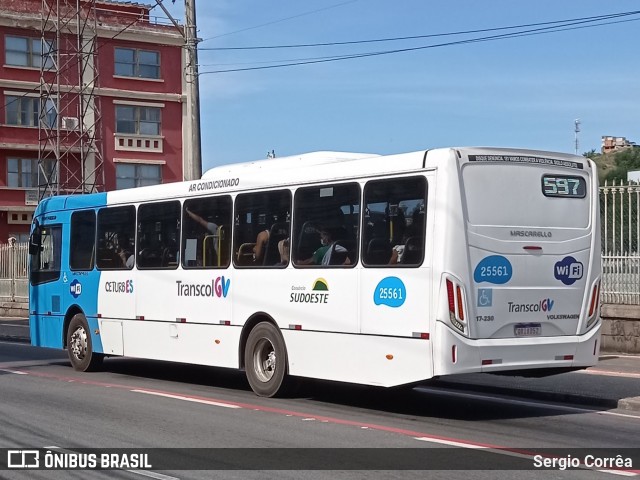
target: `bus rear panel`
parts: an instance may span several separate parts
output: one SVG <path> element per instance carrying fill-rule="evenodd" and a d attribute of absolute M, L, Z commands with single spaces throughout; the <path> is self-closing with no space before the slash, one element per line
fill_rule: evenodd
<path fill-rule="evenodd" d="M 599 206 L 595 167 L 588 159 L 544 152 L 527 152 L 474 149 L 455 152 L 459 170 L 461 216 L 449 223 L 451 235 L 465 238 L 462 251 L 451 252 L 448 265 L 443 266 L 443 276 L 440 288 L 441 303 L 437 329 L 441 332 L 435 357 L 435 375 L 468 371 L 515 371 L 545 369 L 556 373 L 562 368 L 581 368 L 595 364 L 598 358 L 599 320 L 600 247 Z"/>

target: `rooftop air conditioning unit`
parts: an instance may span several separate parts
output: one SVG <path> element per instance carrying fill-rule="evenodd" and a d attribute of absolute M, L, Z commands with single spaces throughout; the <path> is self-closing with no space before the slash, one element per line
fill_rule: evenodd
<path fill-rule="evenodd" d="M 79 119 L 76 117 L 62 117 L 62 128 L 66 129 L 67 130 L 77 130 L 79 126 Z"/>

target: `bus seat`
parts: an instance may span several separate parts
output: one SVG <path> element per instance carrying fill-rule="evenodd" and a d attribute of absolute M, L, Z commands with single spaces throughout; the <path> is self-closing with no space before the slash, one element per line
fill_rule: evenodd
<path fill-rule="evenodd" d="M 111 249 L 104 248 L 98 250 L 98 265 L 100 269 L 109 269 L 122 268 L 122 260 L 115 251 Z"/>
<path fill-rule="evenodd" d="M 265 250 L 263 261 L 263 265 L 268 266 L 275 265 L 280 263 L 280 254 L 278 250 L 278 242 L 289 237 L 290 231 L 289 222 L 276 222 L 270 227 L 269 236 Z"/>
<path fill-rule="evenodd" d="M 422 246 L 421 237 L 417 236 L 413 236 L 408 238 L 405 244 L 405 248 L 401 260 L 400 264 L 411 264 L 416 265 L 422 262 Z"/>
<path fill-rule="evenodd" d="M 246 266 L 253 265 L 255 243 L 245 243 L 240 245 L 236 255 L 236 262 L 238 266 Z"/>
<path fill-rule="evenodd" d="M 320 235 L 318 231 L 317 223 L 313 221 L 305 221 L 301 229 L 297 240 L 297 244 L 295 250 L 296 259 L 303 259 L 310 258 L 319 247 L 321 244 Z"/>
<path fill-rule="evenodd" d="M 217 255 L 216 251 L 218 236 L 214 234 L 210 235 L 205 235 L 202 242 L 203 262 L 203 266 L 218 266 L 217 260 Z"/>

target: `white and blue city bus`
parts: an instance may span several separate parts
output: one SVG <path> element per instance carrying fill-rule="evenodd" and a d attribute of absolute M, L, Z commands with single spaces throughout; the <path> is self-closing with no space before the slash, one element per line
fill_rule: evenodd
<path fill-rule="evenodd" d="M 437 376 L 476 372 L 506 372 L 519 375 L 545 375 L 594 365 L 598 360 L 600 328 L 599 289 L 601 275 L 598 185 L 595 164 L 587 158 L 551 152 L 490 148 L 450 148 L 387 156 L 325 152 L 213 168 L 197 180 L 88 195 L 58 196 L 41 201 L 35 212 L 30 243 L 30 324 L 32 345 L 68 350 L 72 367 L 82 371 L 96 368 L 105 356 L 123 356 L 243 369 L 256 394 L 270 397 L 282 391 L 292 376 L 390 387 L 415 383 Z"/>

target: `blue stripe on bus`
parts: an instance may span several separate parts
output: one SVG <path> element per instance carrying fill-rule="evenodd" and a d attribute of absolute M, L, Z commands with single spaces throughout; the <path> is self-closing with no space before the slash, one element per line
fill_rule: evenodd
<path fill-rule="evenodd" d="M 63 349 L 63 340 L 62 336 L 64 316 L 36 315 L 31 314 L 29 319 L 30 321 L 30 328 L 31 344 L 36 346 Z"/>
<path fill-rule="evenodd" d="M 69 249 L 65 247 L 70 245 L 70 220 L 73 212 L 84 209 L 98 209 L 107 205 L 107 192 L 88 195 L 57 196 L 45 199 L 37 206 L 36 216 L 46 211 L 46 215 L 37 218 L 41 225 L 62 225 L 62 249 L 60 278 L 55 281 L 41 284 L 37 287 L 38 297 L 30 299 L 30 310 L 37 313 L 30 315 L 30 323 L 32 344 L 38 346 L 63 349 L 65 344 L 64 319 L 70 310 L 80 310 L 86 317 L 91 335 L 93 350 L 97 353 L 103 353 L 103 347 L 99 333 L 98 312 L 98 294 L 101 272 L 95 269 L 88 271 L 73 271 L 69 269 Z"/>

